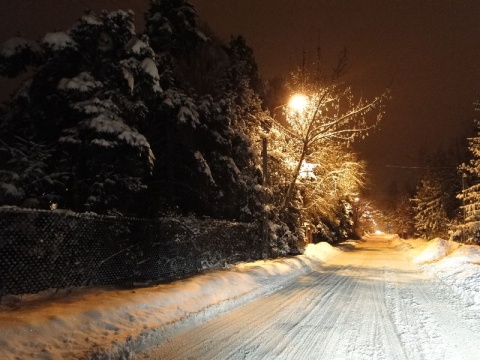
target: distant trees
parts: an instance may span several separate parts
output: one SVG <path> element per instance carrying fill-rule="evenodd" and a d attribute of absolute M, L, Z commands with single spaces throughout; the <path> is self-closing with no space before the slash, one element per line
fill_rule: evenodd
<path fill-rule="evenodd" d="M 394 230 L 403 238 L 409 238 L 414 236 L 416 231 L 415 226 L 415 211 L 413 207 L 414 205 L 411 199 L 411 195 L 405 193 L 397 199 L 397 203 L 393 209 L 393 212 L 389 214 L 389 223 L 391 223 Z"/>
<path fill-rule="evenodd" d="M 458 226 L 463 222 L 463 212 L 460 208 L 461 204 L 457 195 L 462 191 L 462 175 L 458 168 L 458 164 L 466 160 L 466 147 L 461 140 L 452 143 L 447 147 L 442 147 L 431 153 L 424 151 L 420 154 L 419 160 L 420 166 L 415 167 L 420 172 L 416 187 L 405 183 L 403 188 L 399 188 L 395 182 L 390 185 L 388 189 L 387 200 L 384 206 L 388 222 L 393 226 L 393 230 L 403 237 L 419 236 L 429 239 L 436 237 L 448 238 L 453 237 L 458 240 L 462 237 Z M 459 168 L 464 169 L 465 164 Z"/>

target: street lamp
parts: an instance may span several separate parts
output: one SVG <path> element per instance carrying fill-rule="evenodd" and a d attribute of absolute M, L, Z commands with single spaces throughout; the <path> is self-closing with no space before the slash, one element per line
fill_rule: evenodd
<path fill-rule="evenodd" d="M 359 205 L 360 199 L 359 197 L 355 197 L 353 200 L 354 203 L 352 204 L 353 220 L 353 232 L 355 236 L 358 236 L 358 231 L 360 214 L 358 213 L 360 212 Z"/>
<path fill-rule="evenodd" d="M 463 224 L 461 228 L 462 230 L 462 242 L 465 242 L 465 233 L 466 217 L 467 213 L 466 212 L 466 206 L 465 197 L 466 183 L 467 175 L 464 171 L 462 174 L 462 195 L 463 215 Z"/>
<path fill-rule="evenodd" d="M 305 114 L 308 110 L 309 102 L 309 98 L 305 95 L 298 93 L 292 96 L 287 104 L 276 107 L 273 111 L 274 113 L 277 108 L 283 108 L 286 116 L 286 120 L 290 123 L 294 131 L 288 129 L 277 123 L 281 128 L 293 137 L 298 138 L 298 136 L 294 133 L 299 130 L 302 133 L 305 126 Z M 264 187 L 268 187 L 268 170 L 267 161 L 268 157 L 267 148 L 268 142 L 266 136 L 262 140 L 262 148 L 263 182 Z M 263 212 L 262 229 L 262 234 L 264 246 L 264 259 L 268 258 L 268 217 L 265 208 Z M 292 182 L 287 191 L 288 195 L 292 190 L 293 186 L 292 186 L 299 174 L 301 166 L 305 164 L 303 158 L 296 170 L 295 180 Z M 311 164 L 308 172 L 312 172 L 313 168 L 318 164 Z"/>
<path fill-rule="evenodd" d="M 316 116 L 321 113 L 321 110 L 316 107 L 317 102 L 314 95 L 308 95 L 300 93 L 293 94 L 285 108 L 286 120 L 289 124 L 295 137 L 302 141 L 304 140 L 311 127 L 311 123 Z"/>
<path fill-rule="evenodd" d="M 307 96 L 303 94 L 297 93 L 292 96 L 288 104 L 289 108 L 299 113 L 303 112 L 307 106 L 308 102 L 308 98 Z"/>

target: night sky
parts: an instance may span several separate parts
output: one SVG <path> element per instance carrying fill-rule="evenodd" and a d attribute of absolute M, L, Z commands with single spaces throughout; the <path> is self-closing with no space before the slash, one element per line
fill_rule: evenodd
<path fill-rule="evenodd" d="M 380 193 L 394 179 L 416 174 L 416 170 L 393 168 L 386 165 L 416 166 L 420 149 L 433 150 L 465 135 L 475 117 L 473 102 L 480 98 L 480 1 L 476 0 L 402 0 L 191 0 L 202 20 L 206 22 L 221 39 L 228 40 L 231 35 L 242 34 L 254 50 L 261 74 L 266 79 L 276 76 L 285 76 L 300 63 L 303 51 L 313 59 L 317 46 L 321 48 L 325 63 L 333 66 L 341 50 L 347 48 L 349 62 L 348 73 L 343 80 L 352 85 L 357 93 L 369 99 L 383 92 L 391 84 L 392 96 L 382 125 L 367 139 L 354 147 L 369 164 L 368 168 L 372 176 L 372 188 Z M 129 0 L 116 1 L 66 0 L 62 1 L 44 0 L 0 0 L 0 39 L 1 43 L 18 31 L 36 39 L 43 33 L 68 27 L 80 16 L 84 8 L 101 9 L 132 8 L 136 13 L 140 31 L 144 11 L 149 1 Z M 11 83 L 2 79 L 0 96 L 5 99 L 5 89 Z"/>

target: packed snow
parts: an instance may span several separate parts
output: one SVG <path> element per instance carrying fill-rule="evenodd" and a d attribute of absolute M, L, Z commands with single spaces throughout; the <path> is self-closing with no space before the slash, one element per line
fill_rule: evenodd
<path fill-rule="evenodd" d="M 325 316 L 334 311 L 342 311 L 339 301 L 345 296 L 337 287 L 348 278 L 352 281 L 358 281 L 361 274 L 375 286 L 377 275 L 394 280 L 397 275 L 380 267 L 375 270 L 369 261 L 354 273 L 349 265 L 351 257 L 369 254 L 375 255 L 375 247 L 393 249 L 413 267 L 420 266 L 426 276 L 432 274 L 453 290 L 460 300 L 454 306 L 463 306 L 478 313 L 480 309 L 480 247 L 460 244 L 439 239 L 428 242 L 420 239 L 402 240 L 392 235 L 376 235 L 365 239 L 371 248 L 365 249 L 361 242 L 349 241 L 335 248 L 325 242 L 307 246 L 305 254 L 297 257 L 237 264 L 224 269 L 212 270 L 191 278 L 154 286 L 124 289 L 120 288 L 91 288 L 48 291 L 40 294 L 2 297 L 0 309 L 0 359 L 65 359 L 98 358 L 111 359 L 132 358 L 138 353 L 207 321 L 263 298 L 269 303 L 268 297 L 288 288 L 288 284 L 301 283 L 313 273 L 330 273 L 324 282 L 318 280 L 317 288 L 332 286 L 340 299 L 334 301 L 330 292 L 318 297 L 315 307 Z M 395 309 L 391 318 L 400 333 L 396 336 L 403 342 L 414 344 L 418 342 L 430 343 L 431 356 L 425 355 L 422 359 L 446 359 L 434 339 L 430 334 L 437 325 L 419 307 L 416 311 L 425 329 L 414 328 L 413 321 L 401 317 L 406 306 L 417 307 L 412 288 L 401 289 L 394 286 L 393 281 L 386 284 L 386 309 Z M 373 336 L 372 348 L 365 348 L 363 343 L 351 349 L 346 344 L 345 353 L 330 358 L 389 358 L 388 354 L 378 353 Z M 374 320 L 355 311 L 359 329 L 368 330 L 367 321 Z M 348 343 L 350 335 L 354 336 L 354 329 L 344 328 L 340 336 Z M 360 293 L 355 306 L 361 306 L 364 297 L 368 298 L 379 293 L 365 294 Z M 310 295 L 300 294 L 306 308 L 312 300 Z M 475 329 L 480 329 L 477 319 L 467 319 Z M 384 332 L 394 331 L 384 324 Z M 371 266 L 375 273 L 366 273 Z M 333 334 L 323 334 L 329 338 Z M 412 354 L 420 353 L 413 349 Z M 381 318 L 377 322 L 387 321 Z"/>

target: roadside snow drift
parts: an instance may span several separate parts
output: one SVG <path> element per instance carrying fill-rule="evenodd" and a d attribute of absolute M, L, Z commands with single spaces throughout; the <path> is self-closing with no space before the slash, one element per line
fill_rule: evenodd
<path fill-rule="evenodd" d="M 195 323 L 204 321 L 214 314 L 218 314 L 245 303 L 253 298 L 273 291 L 292 279 L 308 272 L 321 261 L 341 252 L 327 244 L 309 245 L 308 254 L 298 257 L 238 264 L 225 270 L 210 271 L 192 278 L 146 288 L 128 289 L 107 288 L 103 289 L 83 289 L 65 290 L 55 295 L 49 292 L 37 295 L 24 296 L 20 303 L 18 297 L 4 298 L 0 309 L 0 359 L 78 359 L 95 354 L 95 358 L 118 359 L 128 355 L 131 351 L 145 348 Z"/>
<path fill-rule="evenodd" d="M 472 245 L 465 245 L 437 238 L 429 242 L 424 249 L 413 261 L 419 264 L 423 264 L 422 268 L 426 271 L 432 273 L 444 283 L 453 289 L 466 305 L 477 307 L 480 311 L 480 246 Z"/>
<path fill-rule="evenodd" d="M 305 250 L 304 255 L 312 259 L 320 261 L 325 261 L 332 257 L 341 253 L 341 250 L 335 248 L 329 244 L 324 242 L 316 244 L 308 244 Z"/>
<path fill-rule="evenodd" d="M 452 242 L 439 238 L 435 238 L 429 242 L 423 251 L 414 259 L 414 263 L 418 264 L 422 264 L 440 260 L 440 259 L 444 257 L 456 248 L 459 244 Z"/>

